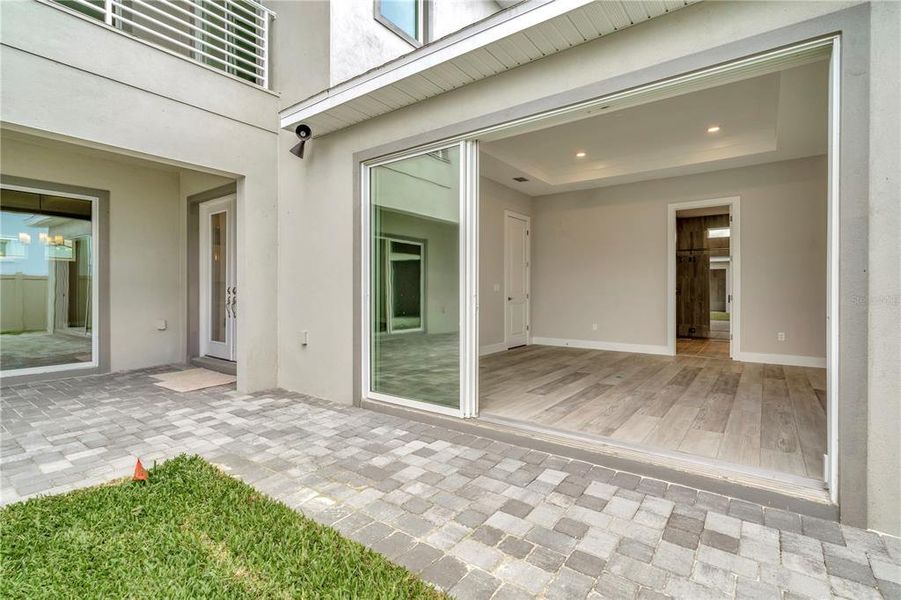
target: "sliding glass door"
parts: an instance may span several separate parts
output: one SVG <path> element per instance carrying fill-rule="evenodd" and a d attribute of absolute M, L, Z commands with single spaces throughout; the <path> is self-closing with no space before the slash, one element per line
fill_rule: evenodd
<path fill-rule="evenodd" d="M 466 184 L 473 170 L 471 142 L 416 153 L 364 166 L 364 368 L 364 392 L 367 398 L 406 405 L 467 417 L 474 412 L 474 363 L 470 348 L 474 346 L 475 317 L 474 274 L 475 238 L 468 230 L 475 218 L 473 186 Z"/>
<path fill-rule="evenodd" d="M 10 186 L 0 189 L 0 290 L 2 297 L 2 325 L 0 329 L 0 371 L 4 376 L 37 374 L 55 371 L 95 367 L 99 364 L 95 325 L 97 316 L 97 285 L 95 247 L 97 233 L 95 199 L 67 194 Z"/>

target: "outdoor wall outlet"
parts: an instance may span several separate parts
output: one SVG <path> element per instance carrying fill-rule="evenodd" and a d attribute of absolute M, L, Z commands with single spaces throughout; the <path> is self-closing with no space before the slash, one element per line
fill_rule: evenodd
<path fill-rule="evenodd" d="M 308 346 L 309 344 L 309 332 L 308 330 L 304 330 L 301 334 L 301 342 L 303 346 Z"/>
<path fill-rule="evenodd" d="M 597 323 L 593 323 L 592 325 L 592 329 L 593 331 L 597 331 L 598 329 L 598 325 Z"/>
<path fill-rule="evenodd" d="M 165 320 L 158 320 L 156 324 L 156 326 L 157 330 L 162 331 L 168 330 L 167 329 L 167 321 Z"/>
<path fill-rule="evenodd" d="M 785 334 L 784 332 L 778 332 L 777 335 L 777 341 L 783 342 L 786 339 Z"/>

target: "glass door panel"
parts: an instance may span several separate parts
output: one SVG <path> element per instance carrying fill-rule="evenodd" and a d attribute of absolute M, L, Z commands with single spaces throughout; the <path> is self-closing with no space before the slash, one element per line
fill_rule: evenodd
<path fill-rule="evenodd" d="M 460 408 L 461 356 L 460 348 L 461 298 L 460 224 L 461 204 L 461 153 L 458 145 L 442 150 L 413 156 L 369 169 L 369 326 L 369 392 L 452 409 Z"/>
<path fill-rule="evenodd" d="M 0 318 L 0 370 L 5 374 L 27 374 L 98 365 L 93 324 L 96 303 L 95 264 L 93 249 L 96 218 L 93 201 L 2 187 L 0 191 L 0 293 L 2 297 Z"/>
<path fill-rule="evenodd" d="M 200 354 L 233 361 L 236 355 L 237 290 L 235 260 L 235 227 L 234 216 L 235 200 L 232 195 L 221 199 L 208 201 L 200 205 L 200 320 L 201 324 L 200 339 Z"/>

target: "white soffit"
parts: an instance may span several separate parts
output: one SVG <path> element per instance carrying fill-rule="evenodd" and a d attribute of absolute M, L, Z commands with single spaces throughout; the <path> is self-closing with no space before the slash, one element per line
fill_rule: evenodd
<path fill-rule="evenodd" d="M 291 129 L 301 122 L 310 125 L 317 136 L 332 132 L 508 70 L 692 4 L 700 0 L 530 0 L 513 6 L 490 17 L 304 100 L 280 112 L 280 127 Z"/>

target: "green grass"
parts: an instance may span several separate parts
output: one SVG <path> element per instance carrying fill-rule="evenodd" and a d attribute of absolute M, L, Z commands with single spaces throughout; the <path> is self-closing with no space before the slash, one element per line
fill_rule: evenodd
<path fill-rule="evenodd" d="M 730 321 L 730 313 L 718 311 L 711 311 L 710 316 L 711 320 L 720 321 Z"/>
<path fill-rule="evenodd" d="M 152 469 L 147 484 L 123 479 L 108 485 L 51 497 L 37 498 L 5 507 L 0 513 L 0 598 L 394 598 L 439 599 L 445 597 L 398 565 L 261 494 L 249 486 L 227 476 L 198 457 L 181 456 Z"/>

